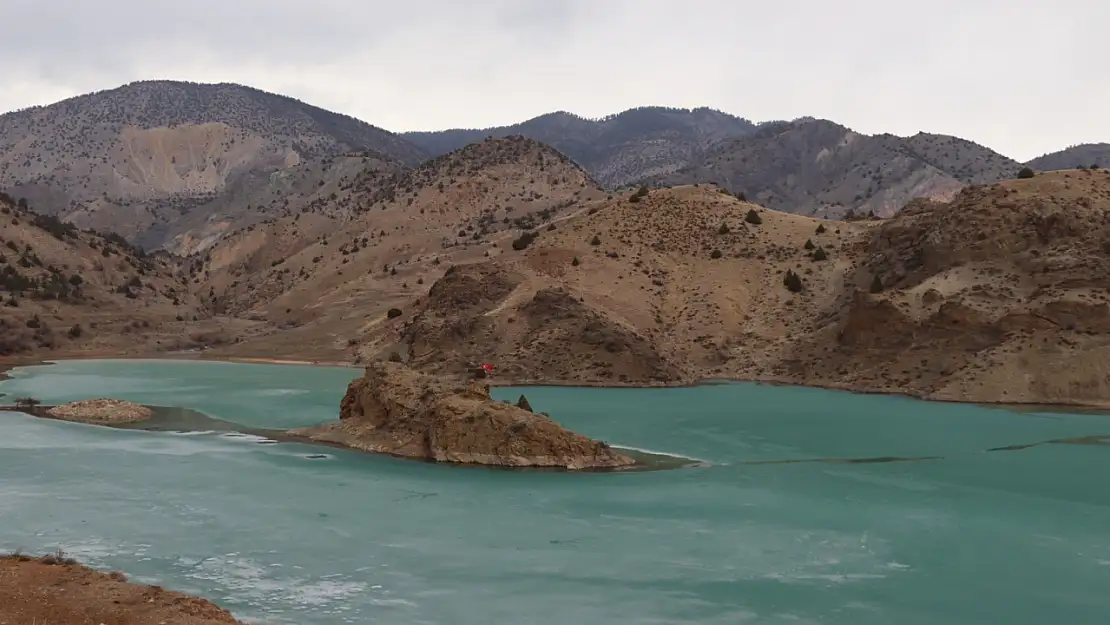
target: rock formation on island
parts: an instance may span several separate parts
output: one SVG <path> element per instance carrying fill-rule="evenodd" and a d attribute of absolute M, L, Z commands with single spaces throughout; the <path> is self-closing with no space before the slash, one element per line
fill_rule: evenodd
<path fill-rule="evenodd" d="M 153 415 L 151 409 L 145 406 L 122 400 L 105 398 L 97 398 L 78 401 L 53 407 L 46 411 L 49 416 L 59 419 L 93 424 L 108 425 L 139 422 L 148 419 Z"/>
<path fill-rule="evenodd" d="M 544 415 L 491 399 L 488 384 L 443 379 L 417 372 L 400 363 L 380 362 L 367 367 L 365 375 L 350 384 L 341 404 L 339 421 L 315 427 L 295 430 L 291 434 L 319 442 L 338 444 L 355 449 L 440 462 L 518 467 L 547 467 L 573 470 L 629 467 L 636 463 L 633 459 L 617 452 L 604 443 L 571 432 Z"/>

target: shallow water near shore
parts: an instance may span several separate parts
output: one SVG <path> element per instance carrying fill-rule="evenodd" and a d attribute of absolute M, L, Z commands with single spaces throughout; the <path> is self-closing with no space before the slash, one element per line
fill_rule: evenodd
<path fill-rule="evenodd" d="M 276 623 L 588 624 L 769 623 L 852 625 L 1104 623 L 1110 610 L 1110 491 L 1100 480 L 1110 469 L 1110 418 L 1099 414 L 1022 412 L 808 389 L 735 384 L 675 389 L 524 388 L 531 404 L 575 431 L 625 447 L 700 459 L 708 466 L 671 471 L 579 474 L 462 469 L 293 443 L 267 444 L 240 430 L 295 428 L 335 419 L 345 386 L 359 369 L 202 362 L 105 360 L 14 369 L 0 392 L 58 403 L 97 396 L 191 409 L 227 423 L 182 420 L 179 433 L 97 427 L 0 413 L 0 548 L 39 552 L 60 548 L 94 566 L 121 569 L 138 579 L 209 598 L 248 620 Z M 522 389 L 494 389 L 496 397 L 515 400 Z"/>

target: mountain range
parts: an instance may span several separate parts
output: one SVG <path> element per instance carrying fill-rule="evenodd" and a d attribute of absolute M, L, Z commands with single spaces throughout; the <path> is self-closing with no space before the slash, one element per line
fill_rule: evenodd
<path fill-rule="evenodd" d="M 343 215 L 358 208 L 350 204 L 356 189 L 405 173 L 424 162 L 489 137 L 522 136 L 548 145 L 573 160 L 605 189 L 712 182 L 774 209 L 833 218 L 854 214 L 891 215 L 915 197 L 950 200 L 963 186 L 1001 181 L 1014 176 L 1023 164 L 965 139 L 922 133 L 909 137 L 863 135 L 830 121 L 809 118 L 757 123 L 713 109 L 637 108 L 594 121 L 560 111 L 509 126 L 481 129 L 394 133 L 293 99 L 240 85 L 147 81 L 0 116 L 0 189 L 79 227 L 116 232 L 141 247 L 187 254 L 204 248 L 233 229 L 309 209 Z M 1110 164 L 1110 144 L 1091 144 L 1040 157 L 1027 165 L 1039 170 Z"/>
<path fill-rule="evenodd" d="M 304 104 L 236 85 L 196 85 L 148 82 L 0 117 L 0 224 L 0 359 L 201 351 L 205 356 L 357 363 L 387 358 L 442 375 L 464 375 L 475 362 L 495 362 L 500 382 L 629 385 L 686 384 L 709 378 L 764 380 L 966 401 L 1110 404 L 1103 364 L 1110 353 L 1110 242 L 1110 176 L 1099 145 L 1078 146 L 1022 164 L 964 139 L 932 134 L 867 136 L 826 120 L 808 118 L 756 124 L 712 110 L 639 109 L 597 121 L 557 113 L 505 129 L 396 134 Z"/>

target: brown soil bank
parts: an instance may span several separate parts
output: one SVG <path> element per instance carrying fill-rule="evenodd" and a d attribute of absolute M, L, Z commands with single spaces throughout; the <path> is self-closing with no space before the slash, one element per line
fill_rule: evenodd
<path fill-rule="evenodd" d="M 365 375 L 350 384 L 342 401 L 339 422 L 289 432 L 318 442 L 337 443 L 354 449 L 441 462 L 519 467 L 545 467 L 575 470 L 620 468 L 635 465 L 634 460 L 611 449 L 607 444 L 570 432 L 545 415 L 493 400 L 486 384 L 447 380 L 416 372 L 401 364 L 381 362 L 367 367 Z"/>
<path fill-rule="evenodd" d="M 0 557 L 0 623 L 15 625 L 243 625 L 230 614 L 208 601 L 158 587 L 129 583 L 121 572 L 101 573 L 60 556 L 46 556 L 39 558 L 14 555 Z"/>

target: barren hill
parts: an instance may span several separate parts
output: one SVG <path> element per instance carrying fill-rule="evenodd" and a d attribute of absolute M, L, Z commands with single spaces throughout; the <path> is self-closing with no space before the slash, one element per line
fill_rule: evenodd
<path fill-rule="evenodd" d="M 669 186 L 702 182 L 716 183 L 766 206 L 780 210 L 836 218 L 851 211 L 859 214 L 872 212 L 880 216 L 890 216 L 910 200 L 919 197 L 949 200 L 965 185 L 995 182 L 1015 176 L 1022 165 L 973 142 L 947 136 L 921 133 L 908 138 L 885 135 L 867 136 L 826 120 L 807 118 L 765 125 L 747 137 L 721 142 L 711 149 L 703 163 L 674 173 L 647 179 L 650 184 Z"/>
<path fill-rule="evenodd" d="M 486 263 L 452 267 L 432 288 L 414 315 L 397 330 L 397 344 L 390 346 L 418 366 L 457 374 L 473 361 L 495 361 L 500 375 L 520 381 L 573 381 L 599 383 L 671 383 L 732 374 L 758 350 L 774 347 L 810 322 L 809 309 L 831 307 L 840 291 L 840 276 L 845 267 L 839 248 L 857 241 L 868 225 L 828 223 L 821 235 L 816 232 L 819 220 L 764 209 L 741 201 L 710 186 L 657 190 L 635 200 L 628 194 L 599 203 L 540 235 L 526 250 L 508 252 Z M 796 296 L 783 285 L 786 269 L 796 271 L 805 288 Z M 826 260 L 811 260 L 806 240 L 821 248 Z"/>
<path fill-rule="evenodd" d="M 495 362 L 500 378 L 517 382 L 668 384 L 723 377 L 907 393 L 930 398 L 1014 402 L 1110 403 L 1107 363 L 1110 356 L 1110 256 L 1104 233 L 1110 224 L 1110 172 L 1070 171 L 964 189 L 948 204 L 919 199 L 905 213 L 877 222 L 832 222 L 760 208 L 706 185 L 657 190 L 635 200 L 628 194 L 595 203 L 537 234 L 524 249 L 493 248 L 490 258 L 456 258 L 434 281 L 388 293 L 397 316 L 381 314 L 379 306 L 346 308 L 354 320 L 331 338 L 349 337 L 348 353 L 367 360 L 393 354 L 423 370 L 461 374 L 476 362 Z M 436 274 L 414 266 L 402 279 Z M 302 336 L 339 328 L 329 321 Z M 365 293 L 385 293 L 384 279 Z"/>
<path fill-rule="evenodd" d="M 520 137 L 487 140 L 431 161 L 351 200 L 363 210 L 344 215 L 300 214 L 236 232 L 190 261 L 194 285 L 214 309 L 267 321 L 272 328 L 285 328 L 280 337 L 258 335 L 237 348 L 266 350 L 268 341 L 302 341 L 302 345 L 316 342 L 327 358 L 332 347 L 351 354 L 349 342 L 364 333 L 363 327 L 380 323 L 389 307 L 406 305 L 444 272 L 450 262 L 473 261 L 504 252 L 521 230 L 555 222 L 605 195 L 585 171 L 548 146 Z M 328 327 L 328 337 L 313 337 L 312 333 Z"/>
<path fill-rule="evenodd" d="M 0 193 L 0 217 L 5 225 L 0 230 L 0 356 L 95 352 L 104 350 L 115 354 L 122 350 L 168 350 L 204 344 L 206 314 L 192 295 L 175 259 L 163 254 L 149 255 L 137 250 L 117 235 L 83 231 L 52 216 L 40 215 Z"/>
<path fill-rule="evenodd" d="M 699 161 L 710 146 L 722 140 L 749 134 L 756 126 L 747 120 L 708 108 L 682 109 L 643 106 L 597 120 L 591 120 L 565 112 L 552 113 L 510 126 L 482 129 L 460 129 L 429 132 L 407 132 L 402 136 L 432 154 L 444 154 L 485 138 L 521 135 L 547 144 L 574 159 L 606 187 L 619 187 L 650 176 L 666 174 Z"/>
<path fill-rule="evenodd" d="M 398 136 L 355 119 L 320 109 L 293 99 L 234 84 L 199 84 L 165 81 L 137 83 L 0 116 L 0 187 L 80 226 L 118 232 L 134 242 L 151 229 L 167 229 L 196 207 L 253 176 L 267 176 L 305 162 L 355 150 L 370 150 L 388 159 L 413 166 L 423 160 L 424 152 Z M 146 236 L 144 243 L 159 244 L 158 237 Z"/>
<path fill-rule="evenodd" d="M 408 170 L 402 164 L 372 152 L 353 152 L 304 161 L 294 167 L 270 173 L 261 172 L 247 175 L 231 184 L 221 193 L 184 212 L 174 221 L 153 227 L 139 238 L 139 242 L 162 247 L 171 252 L 183 256 L 205 251 L 226 235 L 282 217 L 307 214 L 341 217 L 365 211 L 369 193 L 378 191 L 381 186 L 391 184 L 394 178 Z"/>
<path fill-rule="evenodd" d="M 862 275 L 877 275 L 886 289 L 878 295 L 845 294 L 836 325 L 798 344 L 793 363 L 783 367 L 784 377 L 878 390 L 903 390 L 935 398 L 969 400 L 1080 403 L 1110 403 L 1106 363 L 1110 352 L 1108 315 L 1110 263 L 1105 233 L 1110 221 L 1110 172 L 1066 171 L 962 191 L 952 203 L 943 204 L 921 201 L 878 227 L 862 258 Z"/>
<path fill-rule="evenodd" d="M 1105 168 L 1110 167 L 1110 143 L 1093 143 L 1073 146 L 1063 150 L 1047 154 L 1029 161 L 1027 165 L 1038 171 L 1050 171 L 1090 167 Z"/>

